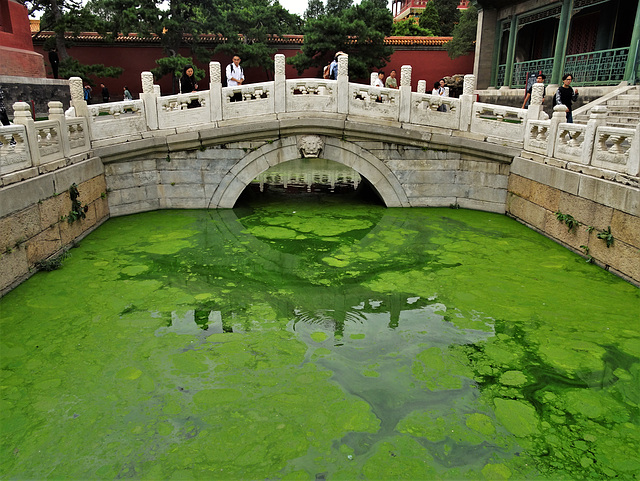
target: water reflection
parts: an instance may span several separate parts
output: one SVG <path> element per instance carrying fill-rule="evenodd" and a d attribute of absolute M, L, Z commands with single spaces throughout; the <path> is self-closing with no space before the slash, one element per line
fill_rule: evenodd
<path fill-rule="evenodd" d="M 640 336 L 635 314 L 640 307 L 638 290 L 502 215 L 447 209 L 386 209 L 375 206 L 315 199 L 271 205 L 258 203 L 239 210 L 154 212 L 110 220 L 81 242 L 61 270 L 38 274 L 2 299 L 2 446 L 0 461 L 5 477 L 99 479 L 130 477 L 215 479 L 314 479 L 435 479 L 630 478 L 639 470 Z M 58 439 L 64 439 L 70 455 L 61 459 Z"/>

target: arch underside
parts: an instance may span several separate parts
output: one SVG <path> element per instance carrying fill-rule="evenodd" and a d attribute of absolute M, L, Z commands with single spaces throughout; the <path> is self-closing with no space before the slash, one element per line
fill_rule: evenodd
<path fill-rule="evenodd" d="M 272 167 L 281 163 L 301 158 L 297 142 L 298 136 L 285 137 L 265 145 L 249 153 L 226 174 L 214 192 L 209 202 L 208 208 L 233 208 L 237 200 L 245 189 L 258 175 Z M 389 167 L 372 154 L 357 145 L 331 137 L 325 137 L 322 153 L 323 158 L 337 162 L 353 169 L 369 181 L 387 207 L 408 207 L 410 204 L 407 196 L 399 181 Z"/>

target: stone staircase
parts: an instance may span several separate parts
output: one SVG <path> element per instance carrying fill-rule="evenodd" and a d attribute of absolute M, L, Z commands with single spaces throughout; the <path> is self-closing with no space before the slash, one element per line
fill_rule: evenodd
<path fill-rule="evenodd" d="M 574 112 L 574 122 L 579 123 L 586 124 L 589 119 L 590 109 L 596 105 L 606 105 L 607 109 L 607 125 L 615 127 L 634 128 L 640 123 L 640 86 L 631 86 L 619 90 L 610 95 L 605 96 L 595 101 L 583 106 Z"/>

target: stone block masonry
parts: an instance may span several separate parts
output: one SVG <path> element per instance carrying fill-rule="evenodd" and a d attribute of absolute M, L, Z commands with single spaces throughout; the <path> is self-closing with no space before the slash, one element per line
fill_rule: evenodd
<path fill-rule="evenodd" d="M 510 177 L 506 204 L 507 214 L 566 247 L 584 256 L 590 256 L 595 263 L 640 286 L 640 189 L 620 186 L 604 179 L 580 174 L 519 157 L 514 160 Z M 556 217 L 557 212 L 570 215 L 580 224 L 572 230 Z M 597 234 L 610 228 L 614 243 L 608 247 L 605 240 L 598 238 Z"/>
<path fill-rule="evenodd" d="M 110 217 L 109 213 L 103 165 L 98 157 L 87 160 L 24 182 L 13 184 L 0 190 L 0 296 L 37 271 L 36 264 L 59 255 Z M 87 206 L 86 217 L 69 223 L 67 218 L 71 209 L 71 201 L 68 190 L 74 182 L 78 186 L 80 204 Z"/>

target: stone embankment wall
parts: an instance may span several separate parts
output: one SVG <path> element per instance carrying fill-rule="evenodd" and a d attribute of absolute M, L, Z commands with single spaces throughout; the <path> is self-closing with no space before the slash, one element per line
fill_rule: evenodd
<path fill-rule="evenodd" d="M 585 257 L 590 256 L 596 264 L 628 280 L 636 285 L 640 285 L 640 191 L 637 186 L 626 185 L 579 172 L 569 170 L 564 166 L 549 165 L 533 159 L 524 158 L 524 156 L 516 157 L 512 163 L 508 190 L 507 213 L 537 231 Z M 571 215 L 578 224 L 571 230 L 555 213 Z M 598 233 L 610 229 L 614 243 L 608 248 L 606 241 L 597 237 Z"/>
<path fill-rule="evenodd" d="M 28 180 L 3 187 L 0 191 L 0 295 L 4 294 L 35 272 L 38 263 L 62 253 L 108 218 L 109 214 L 103 165 L 99 158 L 94 157 L 79 163 Z M 67 217 L 71 210 L 71 201 L 68 189 L 75 183 L 79 192 L 79 201 L 88 207 L 84 219 L 79 219 L 69 224 Z"/>

